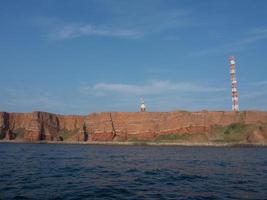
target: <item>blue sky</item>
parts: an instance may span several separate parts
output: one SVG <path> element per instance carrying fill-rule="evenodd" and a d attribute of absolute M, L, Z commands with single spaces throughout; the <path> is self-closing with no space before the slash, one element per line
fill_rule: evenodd
<path fill-rule="evenodd" d="M 205 0 L 201 1 L 193 0 L 85 0 L 29 0 L 25 1 L 15 0 L 0 0 L 0 67 L 1 71 L 0 86 L 0 110 L 12 112 L 30 112 L 36 110 L 65 114 L 87 114 L 92 112 L 115 111 L 138 111 L 141 96 L 145 99 L 149 111 L 163 111 L 184 110 L 195 111 L 204 109 L 211 110 L 231 110 L 231 90 L 228 57 L 233 54 L 237 60 L 237 76 L 241 110 L 254 109 L 267 111 L 267 1 L 263 0 Z"/>

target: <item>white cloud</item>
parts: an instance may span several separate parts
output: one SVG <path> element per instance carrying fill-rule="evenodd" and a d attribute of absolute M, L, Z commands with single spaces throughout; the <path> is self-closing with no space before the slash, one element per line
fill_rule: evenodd
<path fill-rule="evenodd" d="M 198 92 L 218 92 L 223 91 L 226 89 L 224 88 L 219 88 L 206 86 L 187 82 L 173 82 L 166 80 L 168 81 L 153 81 L 149 83 L 141 85 L 128 84 L 114 83 L 98 83 L 92 86 L 83 87 L 82 90 L 84 92 L 88 92 L 97 95 L 106 95 L 112 93 L 118 93 L 128 95 L 128 94 L 137 95 L 157 95 L 169 93 L 174 92 L 195 93 Z"/>
<path fill-rule="evenodd" d="M 59 40 L 72 38 L 86 36 L 93 36 L 112 37 L 135 38 L 143 37 L 141 36 L 144 35 L 140 32 L 131 30 L 123 29 L 108 28 L 100 27 L 89 24 L 79 24 L 71 23 L 73 24 L 69 24 L 62 26 L 61 26 L 54 31 L 51 35 L 53 39 L 59 39 Z"/>

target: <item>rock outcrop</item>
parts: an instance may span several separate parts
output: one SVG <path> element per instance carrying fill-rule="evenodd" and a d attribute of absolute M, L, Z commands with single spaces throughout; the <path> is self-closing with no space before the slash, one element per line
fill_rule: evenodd
<path fill-rule="evenodd" d="M 224 142 L 259 143 L 267 143 L 267 112 L 254 111 L 232 112 L 207 112 L 209 111 L 195 112 L 178 111 L 176 112 L 144 112 L 128 113 L 130 112 L 94 113 L 86 116 L 70 115 L 60 115 L 43 112 L 21 113 L 14 113 L 0 112 L 0 139 L 5 140 L 38 141 L 166 141 L 179 142 L 183 141 L 190 142 Z"/>

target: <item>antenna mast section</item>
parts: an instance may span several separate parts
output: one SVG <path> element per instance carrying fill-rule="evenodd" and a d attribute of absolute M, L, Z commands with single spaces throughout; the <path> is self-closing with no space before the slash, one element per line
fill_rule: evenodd
<path fill-rule="evenodd" d="M 237 88 L 236 70 L 236 66 L 235 63 L 236 63 L 235 58 L 236 57 L 232 56 L 230 58 L 229 56 L 230 66 L 231 81 L 232 91 L 232 111 L 239 111 L 238 95 Z"/>

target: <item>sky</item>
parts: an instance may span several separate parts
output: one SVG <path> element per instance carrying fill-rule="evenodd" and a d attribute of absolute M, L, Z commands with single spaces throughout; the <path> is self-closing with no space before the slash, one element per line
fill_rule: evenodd
<path fill-rule="evenodd" d="M 0 111 L 15 112 L 22 112 L 43 111 L 62 114 L 86 114 L 94 112 L 122 111 L 129 112 L 139 111 L 140 98 L 144 98 L 148 112 L 186 110 L 190 111 L 211 110 L 219 111 L 224 110 L 231 110 L 231 89 L 229 56 L 236 56 L 236 62 L 240 110 L 267 110 L 267 0 L 201 0 L 81 0 L 0 0 Z"/>

